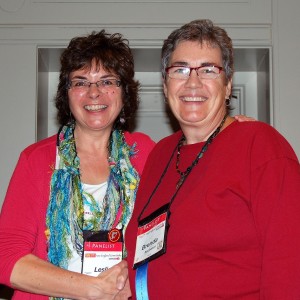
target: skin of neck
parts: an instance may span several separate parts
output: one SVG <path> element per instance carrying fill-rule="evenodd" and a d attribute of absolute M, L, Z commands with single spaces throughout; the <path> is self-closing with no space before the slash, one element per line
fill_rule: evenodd
<path fill-rule="evenodd" d="M 204 121 L 195 125 L 181 125 L 181 128 L 186 139 L 184 144 L 193 144 L 206 141 L 210 136 L 218 127 L 222 121 L 225 115 L 226 111 L 227 110 L 225 110 L 220 113 L 211 121 L 209 123 Z M 220 132 L 233 122 L 236 120 L 228 115 L 222 127 Z"/>
<path fill-rule="evenodd" d="M 84 151 L 86 153 L 90 153 L 94 155 L 99 152 L 103 152 L 107 153 L 107 148 L 109 141 L 111 130 L 101 131 L 90 131 L 82 130 L 79 126 L 75 126 L 74 135 L 76 143 L 76 147 L 78 152 Z"/>

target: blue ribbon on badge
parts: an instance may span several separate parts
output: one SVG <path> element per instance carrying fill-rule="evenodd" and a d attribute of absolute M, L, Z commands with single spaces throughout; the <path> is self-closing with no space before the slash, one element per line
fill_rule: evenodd
<path fill-rule="evenodd" d="M 147 281 L 148 263 L 147 261 L 146 263 L 137 268 L 136 273 L 136 296 L 137 300 L 147 300 L 149 299 L 148 294 Z"/>

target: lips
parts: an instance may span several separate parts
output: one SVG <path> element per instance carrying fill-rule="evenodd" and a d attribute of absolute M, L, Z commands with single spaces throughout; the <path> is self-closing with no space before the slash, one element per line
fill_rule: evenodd
<path fill-rule="evenodd" d="M 194 97 L 196 96 L 190 97 L 186 96 L 184 97 L 180 97 L 181 100 L 185 102 L 203 102 L 207 100 L 209 98 L 202 96 L 198 97 L 200 96 Z"/>
<path fill-rule="evenodd" d="M 105 109 L 109 106 L 105 105 L 85 105 L 84 108 L 89 111 L 100 111 Z"/>

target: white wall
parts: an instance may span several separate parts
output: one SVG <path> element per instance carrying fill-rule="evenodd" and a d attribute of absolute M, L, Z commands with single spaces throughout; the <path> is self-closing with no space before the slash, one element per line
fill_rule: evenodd
<path fill-rule="evenodd" d="M 274 56 L 273 65 L 274 83 L 273 81 L 274 101 L 274 127 L 278 130 L 286 137 L 293 147 L 300 160 L 300 97 L 299 93 L 300 85 L 300 61 L 299 57 L 300 49 L 300 20 L 299 16 L 300 8 L 300 0 L 273 0 L 273 50 Z"/>
<path fill-rule="evenodd" d="M 36 88 L 35 84 L 36 70 L 36 60 L 32 53 L 35 52 L 35 46 L 23 44 L 22 46 L 11 44 L 1 44 L 0 47 L 0 135 L 1 146 L 0 165 L 0 204 L 2 203 L 9 179 L 12 173 L 19 155 L 20 150 L 29 144 L 35 141 L 36 113 Z"/>
<path fill-rule="evenodd" d="M 206 0 L 189 1 L 169 0 L 158 2 L 153 0 L 143 1 L 83 1 L 7 0 L 0 2 L 0 99 L 1 103 L 0 122 L 1 153 L 0 158 L 0 207 L 3 200 L 9 180 L 20 152 L 24 147 L 36 140 L 37 106 L 37 48 L 42 47 L 65 47 L 72 37 L 103 28 L 113 32 L 122 32 L 130 41 L 131 46 L 141 48 L 159 48 L 164 38 L 175 28 L 188 21 L 198 18 L 209 18 L 226 28 L 236 47 L 271 47 L 273 55 L 272 64 L 271 117 L 271 122 L 286 137 L 300 157 L 300 140 L 299 136 L 300 120 L 298 116 L 300 111 L 300 102 L 298 93 L 300 62 L 298 57 L 300 44 L 300 19 L 298 15 L 300 8 L 300 1 L 296 0 Z"/>

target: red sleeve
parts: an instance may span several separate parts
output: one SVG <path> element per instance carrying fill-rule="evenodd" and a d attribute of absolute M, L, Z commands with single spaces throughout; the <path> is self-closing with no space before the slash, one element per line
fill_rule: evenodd
<path fill-rule="evenodd" d="M 299 163 L 295 160 L 285 157 L 273 159 L 253 170 L 251 179 L 252 183 L 253 207 L 254 220 L 262 247 L 263 253 L 260 299 L 265 300 L 300 299 L 300 192 L 300 170 Z"/>
<path fill-rule="evenodd" d="M 16 168 L 11 179 L 4 203 L 2 209 L 0 220 L 0 282 L 10 286 L 10 275 L 14 266 L 18 259 L 29 253 L 31 253 L 34 245 L 35 237 L 35 222 L 30 213 L 32 203 L 30 200 L 34 195 L 30 178 L 31 178 L 30 171 L 28 167 L 25 155 L 21 155 Z"/>
<path fill-rule="evenodd" d="M 134 166 L 140 175 L 142 174 L 146 161 L 155 144 L 155 142 L 147 135 L 143 133 L 138 132 L 132 133 L 126 132 L 124 133 L 126 141 L 131 146 L 135 144 L 135 149 L 136 153 L 131 159 L 131 161 Z"/>
<path fill-rule="evenodd" d="M 44 142 L 45 146 L 39 147 L 34 145 L 29 147 L 21 153 L 19 160 L 10 181 L 0 216 L 0 282 L 6 285 L 10 286 L 10 279 L 11 273 L 16 262 L 25 255 L 31 253 L 42 259 L 46 259 L 47 254 L 46 249 L 47 247 L 45 233 L 46 224 L 45 220 L 47 207 L 49 199 L 49 184 L 53 166 L 55 159 L 55 137 Z"/>

